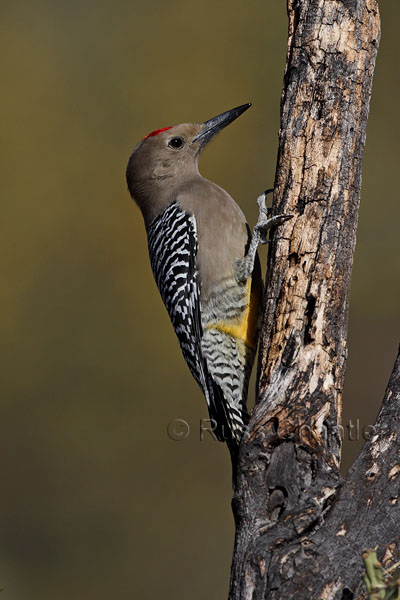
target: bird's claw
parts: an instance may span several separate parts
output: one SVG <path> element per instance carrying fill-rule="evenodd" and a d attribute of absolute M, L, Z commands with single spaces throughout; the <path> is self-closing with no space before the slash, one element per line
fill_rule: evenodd
<path fill-rule="evenodd" d="M 284 223 L 284 222 L 293 218 L 293 215 L 284 214 L 280 214 L 267 219 L 267 220 L 258 221 L 256 227 L 260 234 L 260 243 L 265 244 L 269 242 L 268 236 L 268 232 L 274 227 L 278 226 Z"/>
<path fill-rule="evenodd" d="M 267 216 L 267 217 L 271 214 L 271 210 L 273 210 L 269 207 L 266 207 L 266 196 L 274 191 L 273 189 L 267 189 L 257 198 L 257 202 L 259 207 L 260 218 L 262 214 Z"/>
<path fill-rule="evenodd" d="M 270 217 L 272 209 L 266 207 L 266 203 L 265 202 L 267 194 L 274 190 L 269 189 L 262 194 L 258 197 L 257 201 L 259 208 L 259 218 L 255 228 L 260 234 L 260 243 L 264 244 L 268 243 L 268 233 L 270 229 L 281 224 L 290 219 L 293 218 L 293 215 L 283 214 L 278 215 Z"/>

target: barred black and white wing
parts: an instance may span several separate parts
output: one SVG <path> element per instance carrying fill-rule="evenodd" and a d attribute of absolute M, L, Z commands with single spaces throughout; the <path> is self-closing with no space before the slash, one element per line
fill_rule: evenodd
<path fill-rule="evenodd" d="M 201 350 L 202 330 L 200 310 L 200 283 L 196 263 L 198 248 L 198 242 L 195 217 L 182 210 L 177 204 L 173 203 L 151 223 L 148 229 L 148 245 L 152 270 L 159 290 L 178 338 L 183 354 L 192 374 L 204 392 L 211 417 L 216 423 L 215 433 L 219 439 L 226 439 L 230 432 L 230 420 L 222 390 L 211 377 Z"/>
<path fill-rule="evenodd" d="M 198 281 L 198 274 L 195 263 L 197 252 L 197 238 L 195 218 L 186 214 L 176 204 L 172 204 L 157 218 L 153 221 L 148 230 L 148 243 L 151 266 L 159 290 L 177 335 L 185 359 L 193 375 L 201 386 L 203 382 L 201 357 L 198 350 L 199 336 L 201 337 L 200 320 L 200 293 Z"/>

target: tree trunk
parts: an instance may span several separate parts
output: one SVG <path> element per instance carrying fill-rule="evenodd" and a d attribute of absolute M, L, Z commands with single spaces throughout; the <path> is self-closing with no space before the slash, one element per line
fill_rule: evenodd
<path fill-rule="evenodd" d="M 374 432 L 344 482 L 339 473 L 341 441 L 341 399 L 347 353 L 346 344 L 349 288 L 355 243 L 361 181 L 361 168 L 373 73 L 380 32 L 379 12 L 375 0 L 288 0 L 289 32 L 287 61 L 281 105 L 281 123 L 273 211 L 295 215 L 275 232 L 271 243 L 258 376 L 258 400 L 240 447 L 236 485 L 232 504 L 237 528 L 231 576 L 230 599 L 354 599 L 361 578 L 363 549 L 377 545 L 394 554 L 399 549 L 400 517 L 397 499 L 400 469 L 399 444 L 400 364 L 397 360 Z"/>

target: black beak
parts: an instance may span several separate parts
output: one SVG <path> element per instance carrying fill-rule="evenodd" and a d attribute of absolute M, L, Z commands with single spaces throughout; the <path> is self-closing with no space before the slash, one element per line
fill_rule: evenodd
<path fill-rule="evenodd" d="M 191 142 L 192 144 L 197 141 L 200 141 L 200 145 L 203 146 L 215 136 L 220 131 L 236 119 L 251 106 L 251 103 L 247 103 L 222 113 L 217 116 L 210 119 L 203 123 L 202 129 Z"/>

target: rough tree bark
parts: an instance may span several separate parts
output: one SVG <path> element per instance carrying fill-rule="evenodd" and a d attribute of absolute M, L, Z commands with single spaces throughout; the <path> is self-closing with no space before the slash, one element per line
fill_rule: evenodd
<path fill-rule="evenodd" d="M 354 252 L 361 182 L 361 168 L 374 65 L 381 31 L 376 0 L 288 0 L 289 32 L 287 61 L 281 105 L 281 123 L 273 211 L 295 215 L 276 231 L 271 244 L 258 377 L 258 400 L 240 448 L 237 478 L 232 505 L 237 526 L 231 576 L 230 599 L 358 599 L 364 548 L 377 546 L 395 555 L 400 543 L 400 514 L 397 500 L 400 475 L 399 439 L 400 427 L 400 360 L 396 363 L 373 434 L 344 481 L 339 473 L 341 400 L 347 351 L 346 346 L 349 286 Z"/>

